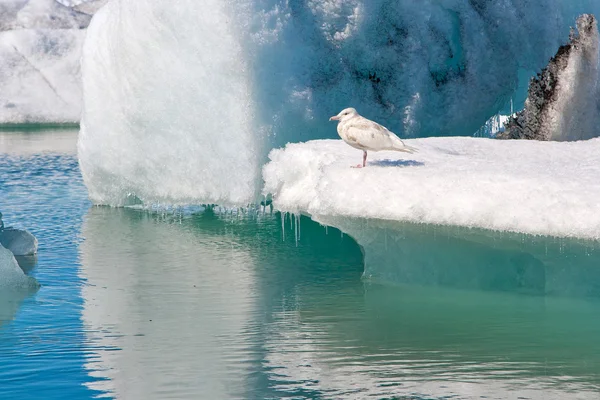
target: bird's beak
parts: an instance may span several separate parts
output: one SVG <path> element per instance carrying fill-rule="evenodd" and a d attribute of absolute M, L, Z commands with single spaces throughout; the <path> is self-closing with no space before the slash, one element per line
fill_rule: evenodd
<path fill-rule="evenodd" d="M 338 116 L 334 116 L 330 117 L 329 121 L 339 120 L 341 118 Z"/>

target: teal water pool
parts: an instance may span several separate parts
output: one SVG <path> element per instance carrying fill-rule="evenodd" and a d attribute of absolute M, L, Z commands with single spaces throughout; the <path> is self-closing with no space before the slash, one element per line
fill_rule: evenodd
<path fill-rule="evenodd" d="M 76 131 L 0 132 L 0 207 L 6 224 L 30 230 L 40 241 L 37 263 L 27 272 L 42 285 L 36 292 L 3 293 L 0 297 L 0 399 L 86 399 L 95 398 L 138 399 L 340 399 L 389 398 L 412 399 L 597 399 L 600 388 L 600 302 L 594 288 L 600 285 L 594 266 L 596 246 L 563 242 L 557 254 L 555 238 L 518 238 L 486 232 L 476 233 L 439 227 L 402 228 L 381 225 L 364 227 L 360 221 L 347 228 L 372 238 L 368 246 L 360 247 L 351 236 L 304 218 L 296 219 L 269 213 L 196 208 L 164 210 L 94 207 L 87 199 L 75 153 Z M 548 266 L 545 270 L 526 254 Z M 396 246 L 403 251 L 390 252 Z"/>

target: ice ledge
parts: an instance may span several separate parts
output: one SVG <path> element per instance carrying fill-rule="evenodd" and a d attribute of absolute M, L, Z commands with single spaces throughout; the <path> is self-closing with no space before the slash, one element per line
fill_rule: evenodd
<path fill-rule="evenodd" d="M 450 137 L 408 140 L 408 144 L 419 148 L 419 153 L 413 155 L 391 152 L 369 153 L 369 166 L 364 169 L 348 168 L 361 160 L 361 153 L 338 140 L 323 140 L 289 144 L 285 148 L 270 151 L 270 162 L 262 169 L 266 193 L 273 193 L 275 207 L 281 211 L 309 214 L 317 220 L 329 217 L 350 217 L 460 226 L 552 236 L 600 239 L 600 162 L 600 139 L 576 142 L 505 141 L 479 138 Z"/>

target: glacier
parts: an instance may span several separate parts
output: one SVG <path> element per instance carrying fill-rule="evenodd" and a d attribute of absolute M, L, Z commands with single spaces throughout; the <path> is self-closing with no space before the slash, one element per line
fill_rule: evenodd
<path fill-rule="evenodd" d="M 335 137 L 335 129 L 324 121 L 350 104 L 403 137 L 470 135 L 515 99 L 515 108 L 523 107 L 525 81 L 546 64 L 557 48 L 568 40 L 569 28 L 581 12 L 600 12 L 597 2 L 583 0 L 568 2 L 474 1 L 428 0 L 417 4 L 384 0 L 289 1 L 277 0 L 209 1 L 200 5 L 190 0 L 181 1 L 174 5 L 154 0 L 136 1 L 112 0 L 94 16 L 85 41 L 82 63 L 84 106 L 78 147 L 81 169 L 93 203 L 125 206 L 134 199 L 149 203 L 215 203 L 240 206 L 255 201 L 261 187 L 260 171 L 270 149 L 292 142 Z"/>

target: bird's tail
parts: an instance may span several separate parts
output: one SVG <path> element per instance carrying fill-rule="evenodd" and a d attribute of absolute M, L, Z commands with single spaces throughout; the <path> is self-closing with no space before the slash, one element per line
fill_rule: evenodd
<path fill-rule="evenodd" d="M 404 144 L 403 147 L 395 149 L 398 151 L 410 153 L 414 153 L 418 152 L 418 149 L 414 147 Z"/>

